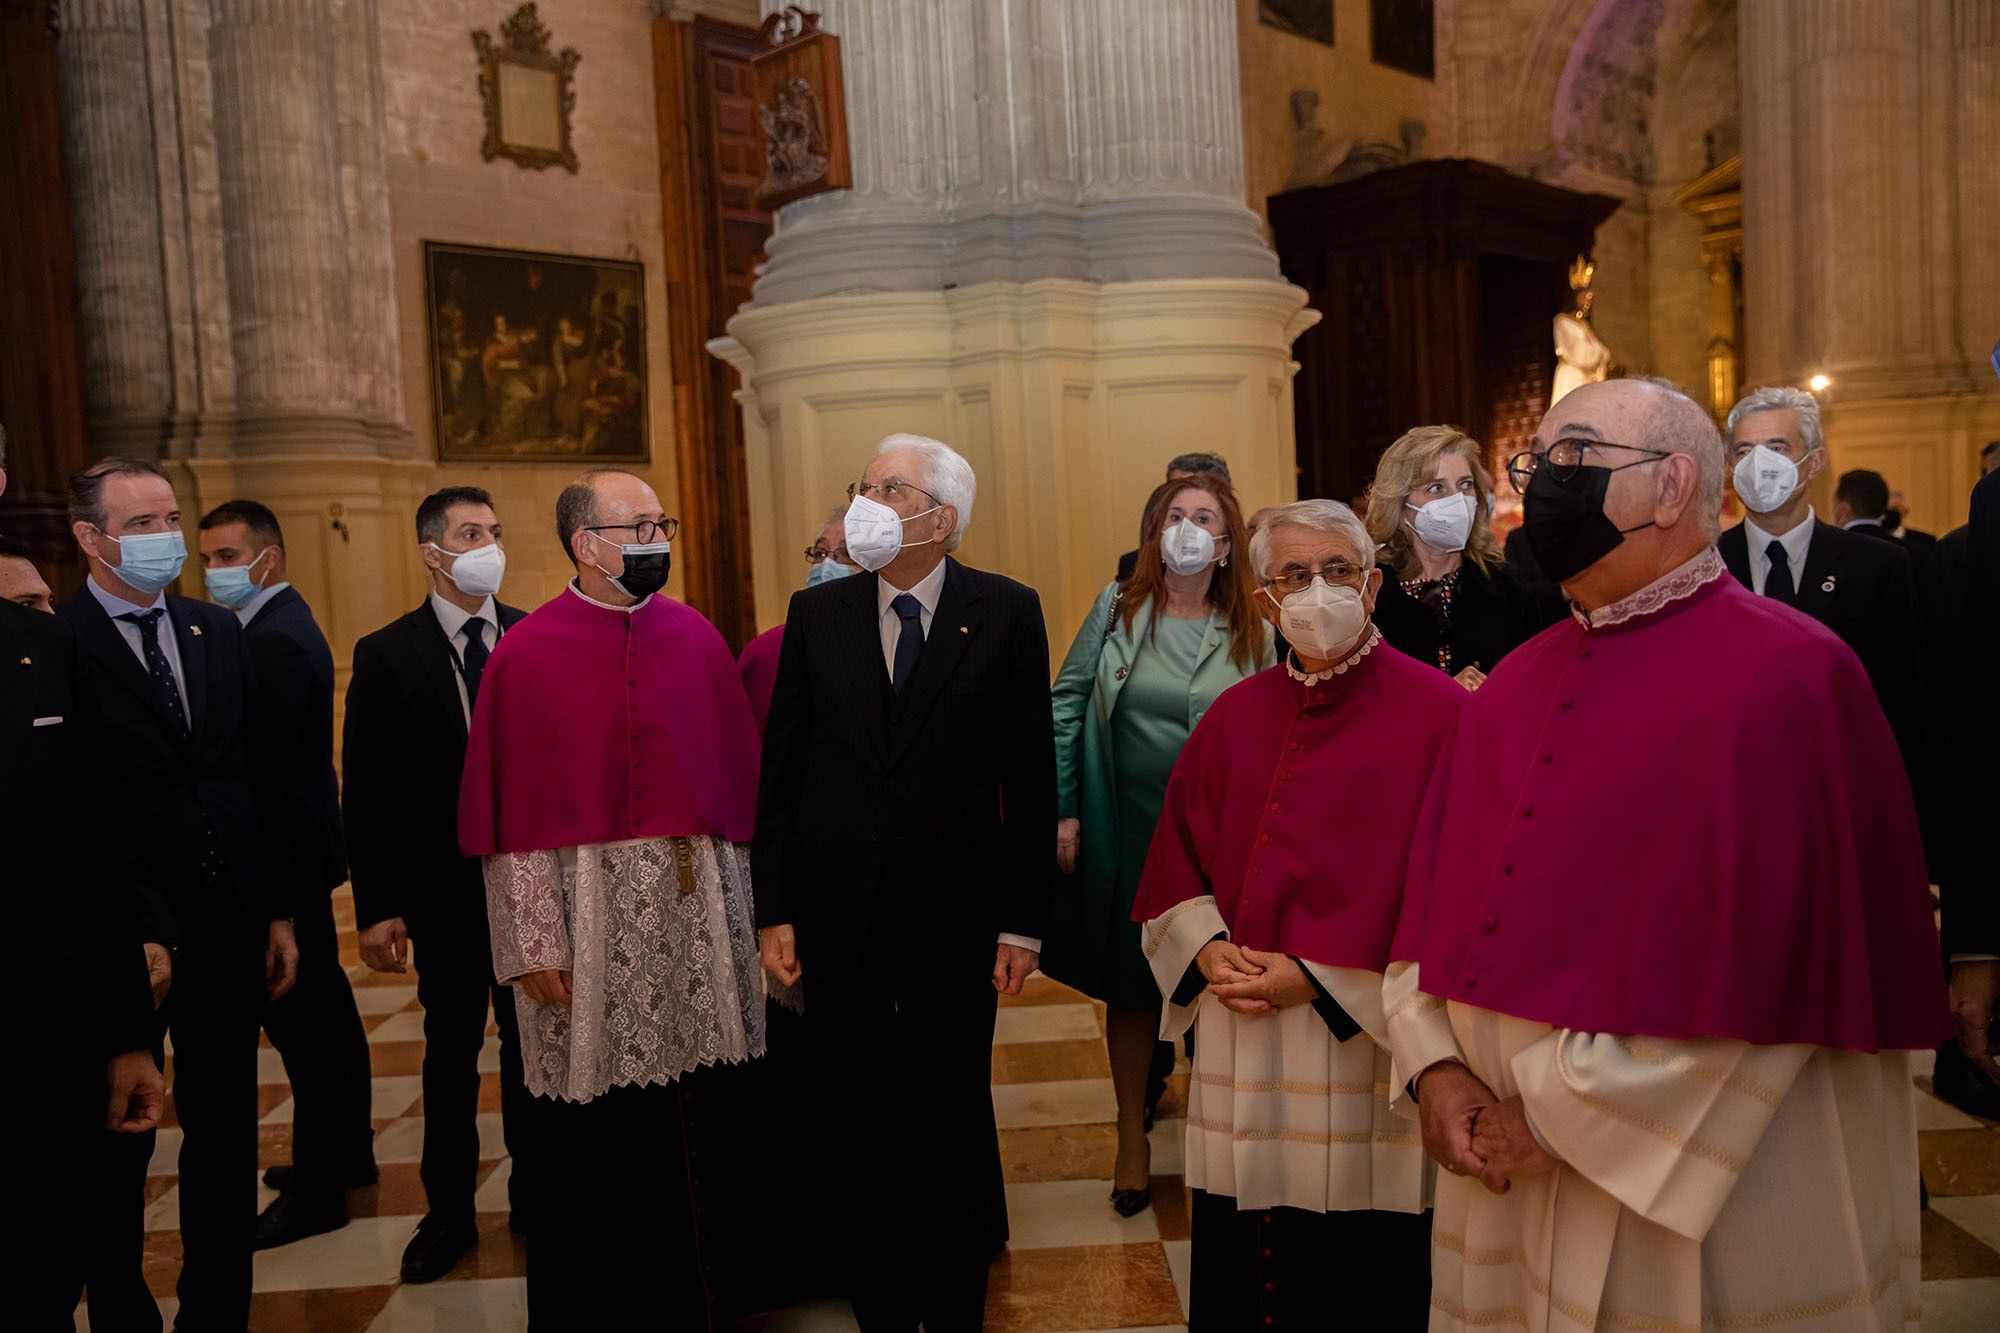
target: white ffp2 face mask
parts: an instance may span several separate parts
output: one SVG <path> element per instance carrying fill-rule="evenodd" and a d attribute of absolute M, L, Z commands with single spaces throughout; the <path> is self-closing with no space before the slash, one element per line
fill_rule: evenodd
<path fill-rule="evenodd" d="M 903 540 L 903 524 L 937 512 L 944 506 L 938 505 L 905 519 L 889 506 L 864 495 L 855 495 L 842 524 L 848 553 L 862 569 L 873 573 L 887 566 L 904 547 L 930 544 L 927 542 L 907 542 Z"/>
<path fill-rule="evenodd" d="M 432 550 L 451 558 L 449 565 L 440 565 L 440 571 L 463 592 L 469 596 L 481 597 L 498 595 L 504 574 L 506 553 L 496 542 L 462 552 L 453 552 L 434 543 L 429 544 Z"/>
<path fill-rule="evenodd" d="M 1771 512 L 1783 506 L 1797 490 L 1801 480 L 1799 466 L 1781 453 L 1759 443 L 1736 462 L 1732 475 L 1732 484 L 1739 498 L 1750 511 L 1761 514 Z"/>
<path fill-rule="evenodd" d="M 1181 576 L 1192 576 L 1207 568 L 1216 558 L 1216 545 L 1213 534 L 1184 517 L 1163 529 L 1160 541 L 1163 562 L 1168 569 Z"/>
<path fill-rule="evenodd" d="M 1303 654 L 1325 662 L 1355 643 L 1368 621 L 1368 613 L 1359 588 L 1329 585 L 1316 574 L 1310 587 L 1288 595 L 1280 604 L 1280 628 L 1286 640 Z"/>
<path fill-rule="evenodd" d="M 1410 505 L 1415 513 L 1409 524 L 1417 536 L 1433 549 L 1442 552 L 1461 552 L 1467 544 L 1477 508 L 1474 496 L 1461 492 L 1433 500 L 1420 506 Z"/>

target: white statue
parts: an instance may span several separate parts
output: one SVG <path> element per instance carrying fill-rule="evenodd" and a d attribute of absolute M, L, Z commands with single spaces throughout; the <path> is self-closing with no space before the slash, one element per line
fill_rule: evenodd
<path fill-rule="evenodd" d="M 1568 277 L 1577 304 L 1574 312 L 1559 313 L 1553 320 L 1554 343 L 1558 361 L 1551 394 L 1551 405 L 1561 400 L 1567 393 L 1583 384 L 1601 381 L 1607 378 L 1611 367 L 1611 351 L 1595 332 L 1589 321 L 1594 295 L 1589 289 L 1594 273 L 1594 264 L 1579 256 L 1572 266 Z"/>

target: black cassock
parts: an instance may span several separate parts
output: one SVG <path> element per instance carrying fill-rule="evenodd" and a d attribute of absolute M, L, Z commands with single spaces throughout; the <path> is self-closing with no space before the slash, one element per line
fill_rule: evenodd
<path fill-rule="evenodd" d="M 1232 1196 L 1193 1190 L 1188 1333 L 1235 1333 L 1258 1330 L 1383 1330 L 1421 1330 L 1427 1326 L 1430 1300 L 1430 1213 L 1410 1214 L 1370 1210 L 1316 1212 L 1286 1207 L 1241 1210 Z"/>

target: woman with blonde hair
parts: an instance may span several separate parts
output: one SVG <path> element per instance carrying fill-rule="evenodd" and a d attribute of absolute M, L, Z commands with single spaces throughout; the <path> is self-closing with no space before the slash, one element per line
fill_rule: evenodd
<path fill-rule="evenodd" d="M 1132 1217 L 1150 1203 L 1150 1146 L 1146 1135 L 1149 1085 L 1161 1026 L 1162 1000 L 1130 912 L 1174 763 L 1197 722 L 1223 691 L 1275 662 L 1268 624 L 1256 605 L 1244 520 L 1229 485 L 1212 475 L 1170 480 L 1154 490 L 1143 511 L 1140 553 L 1130 579 L 1105 586 L 1073 642 L 1053 688 L 1058 784 L 1057 858 L 1069 880 L 1058 889 L 1040 966 L 1046 974 L 1107 1003 L 1106 1037 L 1118 1110 L 1118 1143 L 1111 1200 L 1119 1214 Z"/>
<path fill-rule="evenodd" d="M 1386 639 L 1401 652 L 1437 666 L 1470 690 L 1476 690 L 1500 658 L 1552 621 L 1561 611 L 1535 599 L 1508 570 L 1489 521 L 1491 488 L 1478 443 L 1453 425 L 1414 427 L 1384 452 L 1366 498 L 1366 525 L 1377 546 L 1385 577 L 1374 619 Z"/>

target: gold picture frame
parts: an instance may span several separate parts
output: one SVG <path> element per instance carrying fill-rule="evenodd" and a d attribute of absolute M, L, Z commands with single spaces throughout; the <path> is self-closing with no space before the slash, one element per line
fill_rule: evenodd
<path fill-rule="evenodd" d="M 580 163 L 572 142 L 571 115 L 575 101 L 574 71 L 581 57 L 573 47 L 551 52 L 551 33 L 540 21 L 535 3 L 524 3 L 501 23 L 498 43 L 486 30 L 475 30 L 471 35 L 479 63 L 478 85 L 484 109 L 486 132 L 481 148 L 483 161 L 505 156 L 524 169 L 543 169 L 559 165 L 576 174 Z"/>

